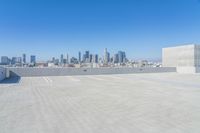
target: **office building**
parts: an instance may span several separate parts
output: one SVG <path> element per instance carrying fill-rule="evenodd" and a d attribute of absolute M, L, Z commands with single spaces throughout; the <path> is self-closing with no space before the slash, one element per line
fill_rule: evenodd
<path fill-rule="evenodd" d="M 113 61 L 115 63 L 119 63 L 119 58 L 118 54 L 114 54 Z"/>
<path fill-rule="evenodd" d="M 85 58 L 88 58 L 89 60 L 89 51 L 86 51 L 85 54 Z"/>
<path fill-rule="evenodd" d="M 26 61 L 26 54 L 23 54 L 23 59 L 22 61 L 25 65 Z"/>
<path fill-rule="evenodd" d="M 66 64 L 69 64 L 69 55 L 67 53 Z"/>
<path fill-rule="evenodd" d="M 70 59 L 70 63 L 73 64 L 78 64 L 79 63 L 77 58 L 73 57 Z"/>
<path fill-rule="evenodd" d="M 67 59 L 63 59 L 63 64 L 67 64 Z"/>
<path fill-rule="evenodd" d="M 163 67 L 175 67 L 177 68 L 177 72 L 184 73 L 196 73 L 200 72 L 200 45 L 190 44 L 192 45 L 187 45 L 174 47 L 164 48 L 162 50 L 162 62 Z"/>
<path fill-rule="evenodd" d="M 86 59 L 86 55 L 84 54 L 82 58 L 83 58 L 82 60 L 85 64 Z"/>
<path fill-rule="evenodd" d="M 91 53 L 89 57 L 89 61 L 91 64 L 93 56 Z"/>
<path fill-rule="evenodd" d="M 123 53 L 124 52 L 120 51 L 118 53 L 118 61 L 119 63 L 123 63 Z"/>
<path fill-rule="evenodd" d="M 2 56 L 1 59 L 1 64 L 4 65 L 8 65 L 10 61 L 8 57 L 6 56 Z"/>
<path fill-rule="evenodd" d="M 95 63 L 98 63 L 98 54 L 95 54 Z"/>
<path fill-rule="evenodd" d="M 63 53 L 62 55 L 61 53 L 60 62 L 62 65 L 64 62 L 63 63 L 64 57 Z"/>
<path fill-rule="evenodd" d="M 80 51 L 78 55 L 79 59 L 79 63 L 81 63 L 81 53 Z"/>
<path fill-rule="evenodd" d="M 55 57 L 53 57 L 51 62 L 54 63 L 55 61 Z"/>
<path fill-rule="evenodd" d="M 11 64 L 14 65 L 18 64 L 18 65 L 22 63 L 22 58 L 20 57 L 12 57 Z"/>
<path fill-rule="evenodd" d="M 123 63 L 127 62 L 126 61 L 126 54 L 123 50 L 122 54 L 123 56 Z"/>
<path fill-rule="evenodd" d="M 90 62 L 94 63 L 98 63 L 98 56 L 99 55 L 96 54 L 92 55 L 92 61 Z"/>
<path fill-rule="evenodd" d="M 36 62 L 36 56 L 35 55 L 31 55 L 30 58 L 30 63 L 31 63 L 35 64 Z"/>
<path fill-rule="evenodd" d="M 104 53 L 104 63 L 107 64 L 110 62 L 110 54 L 107 50 L 107 48 L 105 48 Z"/>
<path fill-rule="evenodd" d="M 125 63 L 126 59 L 126 55 L 124 51 L 118 51 L 118 63 Z"/>
<path fill-rule="evenodd" d="M 91 58 L 89 52 L 90 51 L 85 51 L 85 53 L 82 58 L 84 59 L 82 61 L 85 63 L 90 63 L 91 59 L 89 58 Z"/>
<path fill-rule="evenodd" d="M 59 59 L 55 59 L 54 61 L 54 65 L 59 65 Z"/>

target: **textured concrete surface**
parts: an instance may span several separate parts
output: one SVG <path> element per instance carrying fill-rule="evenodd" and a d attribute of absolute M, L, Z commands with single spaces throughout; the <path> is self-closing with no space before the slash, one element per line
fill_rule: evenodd
<path fill-rule="evenodd" d="M 162 51 L 162 63 L 163 67 L 177 67 L 177 72 L 180 73 L 199 73 L 200 71 L 200 45 L 190 44 L 191 45 L 186 45 L 174 47 L 163 48 Z"/>
<path fill-rule="evenodd" d="M 122 75 L 76 76 L 54 77 L 24 77 L 20 80 L 14 79 L 0 83 L 0 133 L 200 133 L 200 75 L 194 75 L 171 73 L 163 73 L 161 74 L 138 74 Z"/>
<path fill-rule="evenodd" d="M 14 67 L 12 68 L 7 68 L 8 70 L 6 71 L 10 71 L 10 75 L 11 77 L 14 76 L 28 77 L 39 76 L 62 76 L 81 75 L 93 75 L 112 74 L 121 74 L 140 73 L 153 73 L 170 72 L 176 72 L 176 68 L 174 67 L 153 67 L 135 68 L 127 68 L 129 67 L 123 68 L 47 68 L 49 67 L 43 68 L 29 68 L 31 67 L 24 68 L 20 68 Z"/>

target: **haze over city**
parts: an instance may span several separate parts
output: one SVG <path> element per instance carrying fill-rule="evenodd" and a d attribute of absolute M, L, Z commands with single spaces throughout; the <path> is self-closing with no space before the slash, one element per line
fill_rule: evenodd
<path fill-rule="evenodd" d="M 161 59 L 161 50 L 163 47 L 180 45 L 188 43 L 199 43 L 200 41 L 199 35 L 200 27 L 200 2 L 197 0 L 169 0 L 165 1 L 157 0 L 131 0 L 83 0 L 64 1 L 46 0 L 36 0 L 32 1 L 20 0 L 1 0 L 0 3 L 0 52 L 1 56 L 21 56 L 24 52 L 28 55 L 37 55 L 38 60 L 47 60 L 53 57 L 60 57 L 60 54 L 67 54 L 78 57 L 78 51 L 84 52 L 84 51 L 88 50 L 92 53 L 103 55 L 104 48 L 107 48 L 111 54 L 113 54 L 120 50 L 126 51 L 127 58 L 132 59 L 144 58 L 145 59 Z"/>

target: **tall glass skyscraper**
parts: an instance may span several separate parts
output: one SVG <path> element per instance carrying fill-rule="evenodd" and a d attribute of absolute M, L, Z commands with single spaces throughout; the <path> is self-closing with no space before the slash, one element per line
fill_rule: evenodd
<path fill-rule="evenodd" d="M 30 58 L 30 63 L 34 63 L 35 65 L 36 61 L 36 56 L 35 55 L 31 55 Z"/>
<path fill-rule="evenodd" d="M 60 61 L 61 64 L 65 63 L 64 62 L 64 56 L 65 55 L 61 54 Z"/>
<path fill-rule="evenodd" d="M 26 63 L 26 54 L 23 54 L 23 61 L 22 59 L 23 63 Z"/>
<path fill-rule="evenodd" d="M 89 60 L 89 51 L 86 51 L 85 54 L 85 58 L 88 58 Z"/>
<path fill-rule="evenodd" d="M 79 63 L 81 63 L 81 52 L 79 52 Z"/>
<path fill-rule="evenodd" d="M 125 63 L 126 57 L 126 55 L 124 51 L 118 51 L 118 63 Z"/>

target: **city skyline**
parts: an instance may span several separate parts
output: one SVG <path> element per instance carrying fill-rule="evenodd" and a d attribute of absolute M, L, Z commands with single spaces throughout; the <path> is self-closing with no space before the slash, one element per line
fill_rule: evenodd
<path fill-rule="evenodd" d="M 96 1 L 87 0 L 83 2 L 78 0 L 72 1 L 62 1 L 58 2 L 54 1 L 47 1 L 43 0 L 39 1 L 27 1 L 23 0 L 17 1 L 12 0 L 8 1 L 0 1 L 0 19 L 1 17 L 0 25 L 0 51 L 1 55 L 14 56 L 20 55 L 23 53 L 38 55 L 38 60 L 46 60 L 53 56 L 60 56 L 61 53 L 68 53 L 69 55 L 76 56 L 78 51 L 88 50 L 92 52 L 101 55 L 106 46 L 112 54 L 113 53 L 118 50 L 126 51 L 128 58 L 155 59 L 161 59 L 161 50 L 163 47 L 174 46 L 193 43 L 200 43 L 199 33 L 200 29 L 200 2 L 197 0 L 175 0 L 163 1 L 157 0 L 151 1 L 147 0 L 141 1 L 131 1 L 127 0 L 123 1 L 118 0 Z"/>
<path fill-rule="evenodd" d="M 121 63 L 125 62 L 126 56 L 126 52 L 124 51 L 119 50 L 113 54 L 109 54 L 111 53 L 109 52 L 106 47 L 104 50 L 104 54 L 102 55 L 101 55 L 94 53 L 90 53 L 90 51 L 88 50 L 83 51 L 85 52 L 79 51 L 78 52 L 77 56 L 71 56 L 67 53 L 65 54 L 61 53 L 60 56 L 60 58 L 55 56 L 51 56 L 49 59 L 42 61 L 43 62 L 47 62 L 52 61 L 52 62 L 56 61 L 62 64 L 66 63 L 70 63 L 74 61 L 70 61 L 74 59 L 78 62 L 81 63 L 98 63 L 99 59 L 106 62 L 103 63 L 107 64 L 111 62 L 116 63 Z M 6 55 L 0 55 L 1 59 L 1 61 L 0 63 L 5 64 L 16 64 L 13 62 L 25 64 L 28 63 L 36 63 L 36 60 L 38 61 L 37 62 L 41 62 L 41 61 L 37 59 L 38 57 L 37 55 L 28 55 L 25 53 L 23 53 L 23 54 L 15 56 L 10 56 L 10 57 Z M 115 59 L 118 58 L 120 59 Z M 117 54 L 117 58 L 116 56 Z"/>

